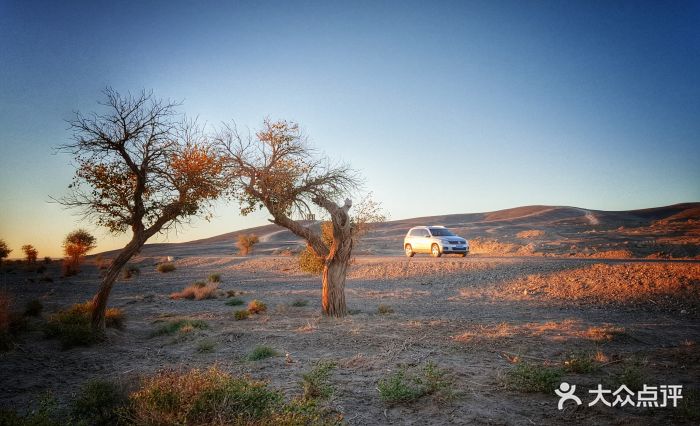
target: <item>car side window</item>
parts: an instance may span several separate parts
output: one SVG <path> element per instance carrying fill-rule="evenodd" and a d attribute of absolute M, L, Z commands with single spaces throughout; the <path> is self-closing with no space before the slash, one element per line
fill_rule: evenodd
<path fill-rule="evenodd" d="M 428 230 L 421 230 L 423 231 L 422 234 L 423 237 L 429 237 L 431 236 Z"/>

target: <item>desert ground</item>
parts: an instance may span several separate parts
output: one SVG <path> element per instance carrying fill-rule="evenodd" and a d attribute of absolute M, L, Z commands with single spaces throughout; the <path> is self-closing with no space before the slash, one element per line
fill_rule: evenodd
<path fill-rule="evenodd" d="M 60 264 L 54 261 L 40 274 L 22 264 L 4 265 L 0 289 L 11 296 L 13 306 L 21 308 L 30 300 L 40 300 L 44 308 L 14 349 L 0 354 L 0 406 L 28 410 L 47 389 L 64 404 L 82 383 L 94 377 L 130 382 L 163 369 L 206 368 L 215 364 L 226 371 L 268 381 L 291 398 L 299 395 L 301 375 L 320 361 L 335 362 L 329 382 L 334 391 L 323 404 L 353 425 L 374 424 L 697 424 L 700 384 L 700 261 L 694 258 L 698 253 L 697 203 L 650 213 L 616 215 L 577 209 L 540 208 L 489 215 L 414 219 L 382 224 L 360 244 L 345 286 L 350 315 L 340 320 L 320 316 L 320 277 L 301 272 L 295 255 L 300 243 L 273 225 L 256 229 L 262 240 L 251 257 L 236 256 L 233 244 L 235 233 L 193 243 L 148 245 L 134 262 L 141 274 L 117 282 L 109 305 L 124 310 L 125 327 L 107 330 L 107 340 L 91 346 L 62 349 L 58 341 L 44 338 L 40 324 L 52 313 L 91 298 L 100 283 L 101 266 L 111 254 L 91 258 L 78 276 L 60 278 Z M 481 238 L 493 252 L 474 253 L 465 258 L 417 256 L 411 259 L 401 256 L 401 238 L 411 223 L 445 224 L 469 239 Z M 659 385 L 683 385 L 684 405 L 674 408 L 589 407 L 587 391 L 601 384 L 613 389 L 625 381 Z M 377 383 L 400 369 L 417 370 L 431 362 L 445 373 L 446 389 L 408 403 L 389 403 L 381 399 Z M 557 410 L 557 395 L 514 384 L 512 372 L 522 365 L 561 372 L 557 380 L 575 384 L 585 404 Z M 170 295 L 214 273 L 222 275 L 213 298 L 201 300 L 173 299 Z M 236 321 L 233 312 L 241 307 L 227 305 L 233 294 L 247 303 L 255 298 L 267 304 L 267 311 Z M 177 319 L 201 319 L 207 327 L 154 336 L 156 329 Z M 246 357 L 260 344 L 274 348 L 279 355 L 255 362 Z M 167 273 L 158 272 L 156 266 L 172 255 L 176 269 Z"/>

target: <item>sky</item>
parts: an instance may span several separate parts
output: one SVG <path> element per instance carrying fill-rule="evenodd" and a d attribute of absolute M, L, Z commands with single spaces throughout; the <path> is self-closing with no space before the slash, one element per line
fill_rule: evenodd
<path fill-rule="evenodd" d="M 98 236 L 98 251 L 120 247 L 127 237 L 110 235 L 50 200 L 65 194 L 75 169 L 69 157 L 54 148 L 71 140 L 66 122 L 77 111 L 99 111 L 100 92 L 108 85 L 121 92 L 152 89 L 157 97 L 183 101 L 182 111 L 213 126 L 232 119 L 241 127 L 258 128 L 264 117 L 297 121 L 315 146 L 333 159 L 348 162 L 364 176 L 366 190 L 372 191 L 392 219 L 495 210 L 533 204 L 564 205 L 606 210 L 626 210 L 700 200 L 700 1 L 511 1 L 350 2 L 244 1 L 211 2 L 86 1 L 0 1 L 0 235 L 19 257 L 22 244 L 33 244 L 42 256 L 60 256 L 63 236 L 77 227 L 87 228 Z M 188 241 L 267 223 L 264 211 L 242 218 L 235 204 L 218 203 L 213 221 L 197 220 L 189 227 L 158 241 Z"/>

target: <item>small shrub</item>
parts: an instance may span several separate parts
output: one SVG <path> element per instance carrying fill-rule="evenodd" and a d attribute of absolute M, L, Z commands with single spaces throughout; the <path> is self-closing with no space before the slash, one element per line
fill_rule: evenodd
<path fill-rule="evenodd" d="M 392 313 L 394 313 L 394 310 L 390 306 L 382 304 L 381 303 L 378 307 L 378 310 L 377 310 L 379 314 L 384 315 Z"/>
<path fill-rule="evenodd" d="M 268 424 L 285 425 L 301 425 L 322 424 L 313 420 L 319 413 L 309 407 L 306 411 L 296 409 L 290 405 L 284 404 L 284 398 L 281 392 L 267 387 L 265 383 L 246 378 L 236 378 L 216 368 L 205 370 L 191 370 L 186 372 L 164 371 L 143 380 L 141 388 L 130 396 L 131 401 L 129 420 L 133 424 L 156 425 L 184 424 L 203 425 L 207 424 L 264 425 Z"/>
<path fill-rule="evenodd" d="M 25 305 L 24 316 L 29 316 L 36 317 L 40 315 L 43 309 L 43 305 L 39 300 L 35 299 L 34 299 L 30 301 Z"/>
<path fill-rule="evenodd" d="M 221 280 L 221 275 L 217 273 L 213 273 L 215 274 L 210 274 L 208 277 L 208 281 L 214 283 L 219 283 Z"/>
<path fill-rule="evenodd" d="M 642 390 L 645 383 L 649 383 L 648 376 L 644 372 L 639 365 L 633 364 L 624 367 L 622 372 L 615 377 L 615 387 L 618 387 L 623 384 L 631 390 L 636 392 Z"/>
<path fill-rule="evenodd" d="M 229 306 L 239 306 L 244 304 L 245 303 L 242 299 L 238 298 L 231 298 L 226 301 L 225 304 Z"/>
<path fill-rule="evenodd" d="M 157 271 L 162 273 L 166 273 L 171 272 L 176 270 L 175 264 L 170 262 L 166 262 L 168 263 L 160 263 L 157 267 Z"/>
<path fill-rule="evenodd" d="M 296 307 L 304 307 L 308 305 L 308 300 L 298 299 L 291 303 L 291 306 Z"/>
<path fill-rule="evenodd" d="M 256 361 L 272 357 L 278 356 L 280 354 L 276 350 L 269 346 L 258 346 L 248 355 L 247 359 L 251 361 Z"/>
<path fill-rule="evenodd" d="M 234 312 L 234 318 L 237 320 L 243 320 L 247 319 L 250 315 L 249 311 L 247 310 L 238 310 Z"/>
<path fill-rule="evenodd" d="M 118 423 L 120 419 L 119 414 L 128 402 L 128 397 L 122 388 L 118 385 L 109 381 L 98 379 L 92 379 L 84 383 L 80 390 L 71 402 L 70 409 L 72 416 L 81 423 L 92 425 L 112 425 Z"/>
<path fill-rule="evenodd" d="M 392 404 L 412 402 L 424 396 L 432 395 L 440 399 L 446 400 L 452 398 L 453 394 L 452 387 L 452 382 L 447 377 L 447 372 L 438 368 L 434 363 L 429 362 L 420 369 L 414 370 L 402 368 L 387 377 L 380 380 L 378 386 L 380 397 L 385 403 Z"/>
<path fill-rule="evenodd" d="M 213 351 L 217 343 L 212 340 L 208 339 L 200 341 L 197 345 L 197 352 L 200 353 L 208 353 Z"/>
<path fill-rule="evenodd" d="M 14 410 L 8 409 L 0 409 L 0 425 L 15 426 L 58 426 L 64 424 L 58 420 L 58 406 L 54 397 L 48 392 L 44 393 L 39 401 L 39 408 L 25 415 L 21 415 Z"/>
<path fill-rule="evenodd" d="M 570 355 L 565 359 L 564 364 L 564 368 L 569 372 L 582 374 L 594 372 L 598 367 L 596 363 L 593 355 L 585 353 L 576 353 Z"/>
<path fill-rule="evenodd" d="M 252 252 L 254 245 L 258 243 L 259 239 L 257 235 L 253 234 L 246 234 L 244 235 L 239 235 L 238 240 L 236 244 L 240 251 L 241 255 L 246 256 Z"/>
<path fill-rule="evenodd" d="M 506 381 L 507 386 L 512 389 L 524 392 L 544 392 L 546 393 L 553 392 L 561 378 L 562 373 L 561 369 L 524 363 L 518 363 L 514 368 L 508 371 Z"/>
<path fill-rule="evenodd" d="M 102 335 L 93 331 L 91 323 L 92 310 L 93 306 L 91 301 L 80 304 L 76 304 L 67 309 L 52 315 L 47 322 L 44 331 L 45 335 L 49 338 L 56 338 L 61 342 L 64 349 L 76 346 L 88 346 L 102 339 Z M 117 328 L 123 328 L 124 324 L 124 315 L 121 309 L 117 308 L 108 308 L 105 312 L 105 323 L 106 327 Z"/>
<path fill-rule="evenodd" d="M 127 265 L 124 269 L 122 274 L 124 279 L 130 279 L 133 277 L 135 277 L 140 275 L 140 269 L 138 266 L 134 265 Z"/>
<path fill-rule="evenodd" d="M 267 308 L 266 304 L 259 300 L 255 299 L 248 303 L 248 312 L 252 314 L 258 314 L 266 311 L 268 309 Z"/>
<path fill-rule="evenodd" d="M 328 382 L 331 372 L 336 366 L 336 364 L 329 361 L 317 363 L 315 367 L 307 373 L 302 375 L 303 400 L 318 399 L 324 399 L 329 397 L 333 392 L 333 388 Z"/>
<path fill-rule="evenodd" d="M 227 291 L 226 292 L 226 297 L 228 298 L 235 297 L 237 293 L 235 290 L 229 290 Z"/>
<path fill-rule="evenodd" d="M 213 283 L 209 284 L 201 282 L 197 282 L 187 287 L 179 292 L 172 293 L 170 296 L 171 299 L 187 299 L 202 300 L 216 298 L 217 294 L 218 284 Z"/>
<path fill-rule="evenodd" d="M 48 256 L 45 256 L 43 260 L 44 264 L 50 264 L 52 262 L 52 258 Z"/>
<path fill-rule="evenodd" d="M 170 335 L 179 332 L 183 333 L 187 333 L 192 331 L 196 329 L 207 329 L 208 327 L 207 323 L 201 320 L 191 319 L 178 319 L 180 320 L 175 320 L 161 326 L 152 333 L 151 332 L 151 337 L 166 335 Z"/>

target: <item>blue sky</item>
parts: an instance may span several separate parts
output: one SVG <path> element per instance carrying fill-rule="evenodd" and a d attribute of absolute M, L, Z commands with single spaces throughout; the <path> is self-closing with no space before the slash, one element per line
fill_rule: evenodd
<path fill-rule="evenodd" d="M 700 2 L 583 1 L 365 2 L 41 2 L 0 0 L 0 234 L 17 252 L 22 244 L 33 243 L 42 254 L 58 256 L 62 236 L 79 225 L 95 230 L 102 249 L 118 247 L 125 239 L 111 237 L 47 200 L 64 193 L 73 173 L 69 158 L 52 148 L 69 140 L 66 121 L 74 110 L 95 111 L 102 90 L 107 84 L 122 92 L 153 88 L 157 96 L 185 101 L 182 111 L 214 125 L 233 118 L 240 126 L 257 127 L 265 116 L 299 121 L 319 149 L 358 168 L 393 219 L 438 214 L 486 211 L 531 204 L 571 205 L 596 209 L 621 210 L 700 200 Z M 235 205 L 220 206 L 212 223 L 198 221 L 168 241 L 191 240 L 265 223 L 264 212 L 241 219 Z"/>

